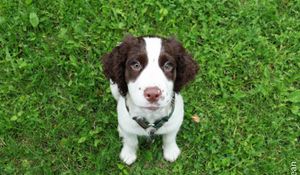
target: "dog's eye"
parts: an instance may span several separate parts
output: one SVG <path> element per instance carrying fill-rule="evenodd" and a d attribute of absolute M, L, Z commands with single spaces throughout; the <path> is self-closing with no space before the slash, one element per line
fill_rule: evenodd
<path fill-rule="evenodd" d="M 167 72 L 171 72 L 172 71 L 174 67 L 172 63 L 170 62 L 166 62 L 163 67 L 164 71 Z"/>
<path fill-rule="evenodd" d="M 142 68 L 142 64 L 141 66 L 140 62 L 136 61 L 133 61 L 130 65 L 131 68 L 136 71 L 140 71 Z"/>

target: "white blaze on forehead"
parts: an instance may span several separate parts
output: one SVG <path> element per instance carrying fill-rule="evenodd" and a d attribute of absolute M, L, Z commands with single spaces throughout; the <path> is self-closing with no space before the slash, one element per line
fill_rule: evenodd
<path fill-rule="evenodd" d="M 155 38 L 145 37 L 144 40 L 145 40 L 146 48 L 147 55 L 149 62 L 156 62 L 154 61 L 158 62 L 158 60 L 161 50 L 162 42 L 160 38 Z"/>

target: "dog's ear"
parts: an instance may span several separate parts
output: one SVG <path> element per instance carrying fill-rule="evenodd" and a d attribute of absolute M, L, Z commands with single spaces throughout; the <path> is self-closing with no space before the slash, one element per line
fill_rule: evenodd
<path fill-rule="evenodd" d="M 128 54 L 130 47 L 135 40 L 137 40 L 135 37 L 131 36 L 127 36 L 123 41 L 123 42 L 114 48 L 111 52 L 106 54 L 102 57 L 102 61 L 104 73 L 106 77 L 107 78 L 112 80 L 112 82 L 117 84 L 119 89 L 120 95 L 125 96 L 128 91 L 127 82 L 126 84 L 125 77 L 125 66 Z"/>
<path fill-rule="evenodd" d="M 171 39 L 167 39 L 166 43 L 169 50 L 176 60 L 176 77 L 174 85 L 174 90 L 175 92 L 179 92 L 183 86 L 187 84 L 189 82 L 194 79 L 199 69 L 199 67 L 197 63 L 192 57 L 186 50 L 180 42 L 179 42 L 174 38 L 169 38 Z"/>

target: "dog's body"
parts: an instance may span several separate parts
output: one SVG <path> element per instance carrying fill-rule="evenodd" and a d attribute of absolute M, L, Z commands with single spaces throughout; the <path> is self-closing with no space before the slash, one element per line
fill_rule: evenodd
<path fill-rule="evenodd" d="M 167 39 L 156 37 L 132 37 L 128 37 L 110 53 L 104 56 L 103 60 L 105 76 L 110 79 L 110 85 L 113 96 L 117 100 L 118 124 L 118 130 L 120 135 L 123 139 L 123 146 L 120 157 L 126 164 L 132 164 L 136 159 L 136 153 L 138 145 L 138 141 L 137 136 L 147 136 L 152 137 L 154 134 L 163 136 L 163 142 L 164 158 L 169 161 L 175 161 L 181 152 L 176 143 L 176 135 L 179 130 L 183 120 L 184 110 L 183 100 L 179 92 L 183 85 L 193 79 L 198 69 L 197 64 L 185 50 L 180 43 L 173 39 Z"/>
<path fill-rule="evenodd" d="M 157 120 L 166 115 L 170 113 L 171 107 L 169 106 L 164 107 L 155 111 L 150 112 L 146 109 L 142 109 L 134 104 L 130 98 L 130 97 L 125 98 L 121 96 L 117 99 L 118 105 L 117 103 L 118 123 L 119 123 L 118 130 L 121 137 L 123 137 L 123 142 L 124 146 L 121 152 L 120 157 L 125 163 L 129 164 L 133 163 L 136 159 L 136 151 L 138 143 L 137 136 L 150 136 L 150 128 L 144 129 L 134 120 L 133 121 L 133 116 L 143 116 L 149 123 L 153 123 Z M 158 135 L 163 135 L 163 139 L 164 145 L 163 147 L 164 151 L 164 158 L 169 161 L 175 161 L 180 153 L 180 151 L 176 143 L 176 136 L 182 123 L 184 111 L 183 110 L 183 102 L 182 98 L 180 94 L 175 94 L 175 106 L 173 114 L 168 121 L 160 128 L 154 133 Z M 112 90 L 117 88 L 113 86 L 117 86 L 115 83 L 111 88 Z M 129 111 L 125 108 L 127 104 Z M 126 98 L 126 103 L 124 102 Z"/>

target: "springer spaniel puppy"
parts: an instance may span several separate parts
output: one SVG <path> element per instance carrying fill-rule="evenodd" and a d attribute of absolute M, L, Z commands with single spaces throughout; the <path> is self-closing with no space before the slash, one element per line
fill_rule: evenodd
<path fill-rule="evenodd" d="M 163 139 L 163 155 L 166 160 L 172 162 L 176 160 L 181 152 L 176 143 L 176 136 L 182 123 L 184 114 L 184 106 L 182 97 L 179 93 L 182 87 L 195 77 L 198 70 L 198 65 L 179 42 L 174 39 L 170 39 L 159 37 L 137 37 L 129 36 L 124 39 L 122 43 L 116 47 L 102 58 L 105 76 L 110 80 L 110 87 L 113 95 L 117 102 L 118 124 L 118 131 L 123 140 L 123 146 L 119 157 L 128 165 L 132 164 L 137 158 L 136 152 L 138 147 L 138 136 L 147 136 L 152 139 L 154 135 L 162 135 Z"/>

